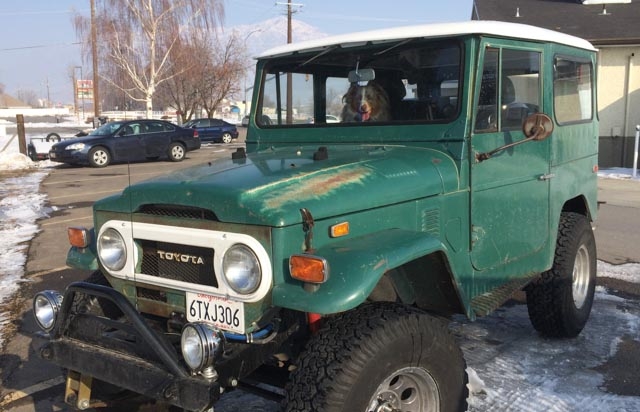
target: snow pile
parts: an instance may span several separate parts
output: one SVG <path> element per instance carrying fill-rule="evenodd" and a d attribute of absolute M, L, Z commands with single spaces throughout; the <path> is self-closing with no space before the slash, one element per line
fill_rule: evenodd
<path fill-rule="evenodd" d="M 45 208 L 46 200 L 46 195 L 38 193 L 41 181 L 48 175 L 49 171 L 45 169 L 18 176 L 1 179 L 0 192 L 0 250 L 3 250 L 0 254 L 0 331 L 4 329 L 9 320 L 8 313 L 1 309 L 17 291 L 24 274 L 29 242 L 39 230 L 36 220 L 46 217 L 49 209 Z M 0 333 L 0 348 L 3 343 L 3 337 Z M 24 164 L 29 164 L 25 160 Z"/>
<path fill-rule="evenodd" d="M 598 277 L 605 277 L 617 279 L 632 283 L 640 283 L 640 263 L 633 263 L 621 265 L 613 265 L 603 261 L 598 261 Z"/>
<path fill-rule="evenodd" d="M 4 153 L 0 153 L 0 170 L 22 170 L 27 169 L 36 168 L 37 166 L 30 158 L 22 154 L 18 153 L 6 153 L 2 152 Z"/>
<path fill-rule="evenodd" d="M 598 171 L 598 177 L 602 178 L 640 181 L 640 171 L 636 171 L 636 178 L 633 177 L 633 169 L 627 168 L 619 168 L 618 167 L 614 168 L 606 169 Z"/>

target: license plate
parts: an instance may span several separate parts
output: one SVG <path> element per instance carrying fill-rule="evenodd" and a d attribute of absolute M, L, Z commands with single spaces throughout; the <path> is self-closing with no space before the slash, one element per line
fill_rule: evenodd
<path fill-rule="evenodd" d="M 55 153 L 50 153 L 50 157 L 51 159 L 55 159 L 57 157 Z"/>
<path fill-rule="evenodd" d="M 187 321 L 194 322 L 200 321 L 212 324 L 220 329 L 231 331 L 241 334 L 245 334 L 244 319 L 244 307 L 243 303 L 234 301 L 221 297 L 205 294 L 186 292 L 186 303 Z"/>

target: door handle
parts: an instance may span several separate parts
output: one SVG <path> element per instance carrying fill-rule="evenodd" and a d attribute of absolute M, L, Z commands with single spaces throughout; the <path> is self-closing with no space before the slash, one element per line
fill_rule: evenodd
<path fill-rule="evenodd" d="M 539 176 L 538 179 L 538 180 L 543 181 L 549 180 L 555 177 L 555 174 L 551 173 L 552 174 L 544 174 Z"/>

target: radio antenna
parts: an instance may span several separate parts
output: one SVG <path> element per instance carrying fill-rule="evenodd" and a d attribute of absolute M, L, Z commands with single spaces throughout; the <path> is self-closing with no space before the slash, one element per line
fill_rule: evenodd
<path fill-rule="evenodd" d="M 135 248 L 134 232 L 133 225 L 133 207 L 132 192 L 131 187 L 132 185 L 131 180 L 131 176 L 130 159 L 127 159 L 127 172 L 128 184 L 127 188 L 129 207 L 129 212 L 131 243 L 133 248 Z M 136 292 L 134 295 L 134 300 L 136 309 L 138 309 L 138 301 L 137 286 L 136 288 Z M 134 260 L 132 272 L 134 283 L 136 283 L 135 272 L 136 265 Z M 134 251 L 130 250 L 131 256 L 133 259 L 135 256 Z"/>

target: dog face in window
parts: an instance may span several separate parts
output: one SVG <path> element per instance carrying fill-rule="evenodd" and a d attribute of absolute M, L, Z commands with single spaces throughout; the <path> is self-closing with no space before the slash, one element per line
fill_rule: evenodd
<path fill-rule="evenodd" d="M 389 98 L 386 92 L 379 84 L 374 81 L 369 81 L 367 85 L 363 86 L 356 84 L 352 84 L 343 98 L 344 105 L 342 113 L 342 122 L 361 122 L 374 121 L 381 122 L 390 120 L 390 107 Z"/>

